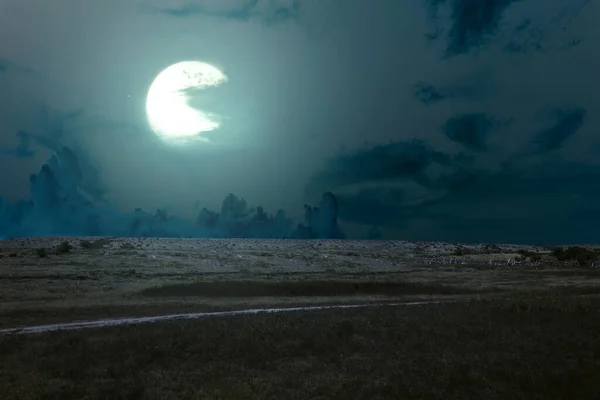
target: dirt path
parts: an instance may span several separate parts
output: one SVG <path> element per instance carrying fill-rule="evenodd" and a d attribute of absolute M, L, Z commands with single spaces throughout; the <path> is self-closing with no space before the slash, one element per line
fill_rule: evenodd
<path fill-rule="evenodd" d="M 63 330 L 78 330 L 88 328 L 97 328 L 124 325 L 136 324 L 171 320 L 194 319 L 208 317 L 230 316 L 241 315 L 250 315 L 266 313 L 277 313 L 301 311 L 313 311 L 333 309 L 367 308 L 393 306 L 413 306 L 444 303 L 454 303 L 459 300 L 441 300 L 437 301 L 419 301 L 399 303 L 383 303 L 311 306 L 283 308 L 263 308 L 239 310 L 227 311 L 207 312 L 176 314 L 148 317 L 134 317 L 110 319 L 105 319 L 93 321 L 84 321 L 41 325 L 18 328 L 1 329 L 0 334 L 26 334 L 39 333 Z"/>

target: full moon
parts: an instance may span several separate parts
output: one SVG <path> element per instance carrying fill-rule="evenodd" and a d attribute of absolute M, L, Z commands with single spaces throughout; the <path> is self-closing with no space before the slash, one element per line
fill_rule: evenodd
<path fill-rule="evenodd" d="M 149 124 L 155 133 L 166 142 L 174 143 L 179 142 L 185 142 L 191 139 L 209 141 L 200 135 L 204 132 L 213 131 L 221 125 L 221 116 L 210 112 L 192 107 L 189 103 L 191 93 L 202 95 L 202 90 L 221 85 L 228 80 L 227 76 L 212 64 L 196 61 L 185 61 L 171 65 L 160 73 L 154 80 L 148 92 L 146 102 L 146 112 Z"/>

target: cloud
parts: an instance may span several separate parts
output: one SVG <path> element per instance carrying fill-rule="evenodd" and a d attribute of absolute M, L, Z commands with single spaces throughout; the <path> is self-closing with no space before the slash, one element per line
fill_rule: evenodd
<path fill-rule="evenodd" d="M 35 156 L 35 151 L 31 150 L 31 141 L 29 136 L 25 131 L 20 131 L 15 135 L 18 140 L 18 144 L 13 148 L 0 148 L 0 155 L 8 155 L 13 156 L 19 158 L 31 158 Z"/>
<path fill-rule="evenodd" d="M 375 187 L 373 188 L 364 188 L 355 193 L 343 194 L 338 194 L 338 199 L 340 206 L 340 219 L 346 221 L 368 225 L 372 225 L 375 230 L 378 227 L 399 227 L 403 225 L 404 219 L 403 202 L 405 198 L 403 191 L 397 188 L 391 187 Z"/>
<path fill-rule="evenodd" d="M 593 243 L 596 239 L 596 230 L 591 216 L 600 214 L 600 187 L 594 184 L 600 179 L 600 167 L 579 162 L 571 162 L 558 157 L 521 159 L 519 163 L 506 161 L 495 167 L 486 162 L 487 155 L 446 154 L 424 143 L 410 140 L 360 150 L 353 154 L 337 156 L 316 175 L 310 187 L 313 191 L 321 185 L 329 185 L 338 200 L 340 224 L 349 222 L 370 226 L 387 238 L 414 240 L 439 240 L 476 242 L 547 243 Z"/>
<path fill-rule="evenodd" d="M 453 97 L 452 93 L 448 93 L 448 92 L 435 87 L 433 85 L 420 82 L 412 86 L 412 90 L 414 97 L 420 100 L 423 104 L 428 105 L 435 104 L 447 99 Z"/>
<path fill-rule="evenodd" d="M 300 223 L 293 237 L 299 239 L 312 239 L 319 238 L 344 239 L 345 235 L 338 226 L 337 218 L 338 212 L 338 201 L 334 195 L 330 192 L 326 192 L 322 196 L 319 207 L 312 207 L 308 205 L 304 205 L 305 211 L 305 225 Z"/>
<path fill-rule="evenodd" d="M 531 19 L 525 18 L 521 23 L 514 28 L 509 42 L 504 46 L 503 51 L 509 53 L 521 53 L 535 51 L 542 51 L 542 38 L 543 34 L 540 29 L 531 27 Z"/>
<path fill-rule="evenodd" d="M 446 4 L 450 9 L 450 28 L 446 35 L 447 42 L 445 52 L 445 57 L 450 57 L 469 53 L 476 49 L 488 45 L 499 32 L 499 26 L 505 12 L 511 5 L 521 0 L 488 0 L 484 1 L 470 0 L 427 0 L 430 8 L 430 22 L 434 24 L 435 33 L 429 35 L 430 39 L 436 40 L 442 36 L 443 30 L 439 23 L 439 10 Z"/>
<path fill-rule="evenodd" d="M 361 149 L 350 154 L 332 159 L 324 170 L 313 177 L 310 186 L 310 191 L 347 186 L 355 184 L 384 182 L 401 179 L 413 181 L 423 186 L 430 186 L 431 182 L 426 173 L 427 168 L 433 165 L 448 165 L 452 162 L 450 157 L 446 154 L 432 149 L 425 141 L 416 140 L 394 142 L 384 145 L 380 145 L 367 149 Z"/>
<path fill-rule="evenodd" d="M 466 76 L 455 78 L 453 83 L 447 83 L 435 84 L 428 82 L 420 81 L 410 87 L 412 96 L 426 106 L 432 106 L 449 101 L 474 102 L 480 102 L 489 98 L 494 92 L 493 82 L 490 78 L 490 73 L 481 71 L 475 72 L 472 71 Z"/>
<path fill-rule="evenodd" d="M 299 224 L 294 230 L 292 221 L 281 208 L 275 215 L 270 215 L 260 207 L 249 207 L 244 199 L 231 194 L 224 199 L 219 213 L 203 208 L 194 221 L 168 215 L 167 209 L 158 209 L 153 215 L 139 208 L 131 212 L 121 212 L 109 204 L 92 201 L 81 188 L 85 178 L 85 173 L 76 154 L 66 146 L 56 151 L 38 173 L 30 176 L 30 198 L 10 205 L 0 197 L 0 237 L 7 238 L 15 237 L 56 235 L 99 236 L 180 237 L 209 237 L 292 238 L 344 238 L 344 234 L 337 225 L 337 199 L 330 193 L 324 193 L 319 207 L 305 206 L 305 224 Z"/>
<path fill-rule="evenodd" d="M 15 71 L 20 73 L 31 74 L 33 73 L 33 70 L 19 63 L 16 63 L 8 59 L 0 57 L 0 73 L 7 73 L 11 71 Z"/>
<path fill-rule="evenodd" d="M 577 46 L 584 40 L 578 20 L 582 11 L 590 4 L 591 0 L 547 2 L 543 13 L 534 8 L 528 9 L 528 3 L 521 0 L 488 0 L 484 1 L 466 0 L 425 0 L 429 8 L 429 21 L 434 30 L 426 36 L 431 40 L 445 39 L 446 43 L 444 57 L 448 58 L 460 55 L 465 55 L 486 47 L 497 41 L 503 42 L 502 51 L 506 53 L 525 53 L 564 50 Z M 503 21 L 508 8 L 518 3 L 523 6 L 520 11 L 528 14 L 517 22 Z M 448 11 L 449 27 L 445 29 L 440 17 L 443 11 Z M 551 15 L 544 19 L 543 15 Z"/>
<path fill-rule="evenodd" d="M 498 126 L 497 122 L 494 118 L 483 113 L 469 113 L 453 117 L 448 119 L 442 129 L 446 137 L 453 141 L 462 145 L 469 150 L 480 151 L 485 150 L 487 146 L 486 142 L 487 138 L 494 128 Z"/>
<path fill-rule="evenodd" d="M 553 110 L 552 117 L 556 120 L 552 126 L 541 131 L 536 135 L 532 142 L 535 147 L 538 154 L 544 154 L 561 148 L 565 143 L 569 139 L 577 133 L 583 124 L 586 114 L 586 110 L 582 108 L 575 108 L 571 109 Z"/>
<path fill-rule="evenodd" d="M 167 6 L 164 1 L 158 3 L 150 1 L 143 4 L 143 8 L 150 12 L 181 18 L 202 15 L 243 21 L 254 20 L 259 20 L 265 24 L 270 25 L 296 19 L 298 16 L 300 5 L 299 0 L 191 0 L 187 1 L 173 0 Z"/>
<path fill-rule="evenodd" d="M 561 50 L 566 50 L 579 45 L 583 42 L 583 36 L 581 30 L 581 24 L 578 20 L 585 8 L 590 4 L 592 0 L 571 0 L 562 4 L 550 14 L 553 16 L 548 20 L 535 19 L 534 17 L 524 17 L 512 30 L 508 35 L 508 42 L 503 46 L 503 51 L 507 53 L 537 53 Z M 548 9 L 552 9 L 555 4 L 549 4 Z"/>
<path fill-rule="evenodd" d="M 106 185 L 102 181 L 99 170 L 94 163 L 91 157 L 85 148 L 84 144 L 79 141 L 77 135 L 73 135 L 71 125 L 75 123 L 84 115 L 84 111 L 81 109 L 68 113 L 62 114 L 58 114 L 52 111 L 47 107 L 42 107 L 38 115 L 39 132 L 20 131 L 17 135 L 19 137 L 22 155 L 30 151 L 30 146 L 34 143 L 52 152 L 57 153 L 66 147 L 71 148 L 79 155 L 79 166 L 84 172 L 84 177 L 80 187 L 89 197 L 98 201 L 102 201 L 107 191 Z"/>

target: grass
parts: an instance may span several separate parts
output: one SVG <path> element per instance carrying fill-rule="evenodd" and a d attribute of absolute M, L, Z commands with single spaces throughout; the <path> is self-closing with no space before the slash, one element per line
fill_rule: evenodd
<path fill-rule="evenodd" d="M 298 299 L 294 301 L 278 298 L 271 298 L 267 299 L 255 299 L 231 301 L 229 300 L 209 302 L 159 302 L 150 300 L 146 303 L 102 305 L 90 305 L 62 307 L 25 307 L 0 311 L 0 329 L 7 329 L 39 325 L 79 321 L 92 321 L 106 319 L 134 317 L 146 317 L 187 313 L 226 311 L 255 308 L 279 308 L 324 305 L 383 303 L 382 299 L 368 298 L 349 299 L 345 298 L 331 298 L 326 301 L 309 301 L 309 299 Z"/>
<path fill-rule="evenodd" d="M 598 340 L 600 300 L 595 298 L 548 298 L 511 301 L 479 302 L 415 307 L 328 311 L 196 320 L 34 335 L 0 337 L 0 391 L 3 399 L 193 399 L 252 399 L 256 398 L 317 399 L 562 399 L 598 399 L 600 394 L 600 344 Z"/>
<path fill-rule="evenodd" d="M 397 296 L 402 295 L 415 295 L 424 294 L 431 295 L 466 294 L 481 293 L 477 289 L 433 283 L 405 282 L 393 282 L 325 280 L 310 280 L 286 281 L 282 280 L 274 282 L 260 281 L 200 281 L 191 283 L 169 284 L 145 289 L 139 293 L 144 296 L 159 297 L 181 297 L 188 296 L 211 297 L 265 297 L 328 296 L 383 295 Z"/>

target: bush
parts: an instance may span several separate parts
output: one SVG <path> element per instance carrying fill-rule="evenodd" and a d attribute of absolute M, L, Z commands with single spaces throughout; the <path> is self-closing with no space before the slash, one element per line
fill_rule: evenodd
<path fill-rule="evenodd" d="M 122 243 L 120 246 L 121 249 L 128 250 L 134 250 L 135 248 L 135 246 L 133 244 L 129 243 Z"/>
<path fill-rule="evenodd" d="M 45 248 L 39 248 L 36 250 L 36 254 L 41 258 L 43 258 L 47 256 L 47 252 Z"/>
<path fill-rule="evenodd" d="M 581 266 L 587 266 L 598 259 L 600 255 L 597 251 L 592 251 L 580 246 L 572 246 L 565 249 L 561 247 L 557 247 L 552 250 L 552 254 L 557 260 L 562 261 L 567 261 L 572 260 L 576 261 Z"/>
<path fill-rule="evenodd" d="M 102 238 L 91 242 L 87 240 L 80 240 L 79 245 L 81 248 L 88 249 L 102 249 L 105 245 L 109 244 L 112 240 L 107 238 Z"/>
<path fill-rule="evenodd" d="M 541 254 L 536 252 L 524 250 L 520 250 L 516 252 L 524 259 L 529 259 L 532 261 L 537 261 L 541 260 L 542 256 Z"/>
<path fill-rule="evenodd" d="M 494 244 L 488 244 L 484 245 L 484 253 L 489 254 L 502 253 L 502 249 L 498 245 Z"/>
<path fill-rule="evenodd" d="M 475 253 L 474 252 L 473 250 L 463 247 L 458 247 L 454 249 L 453 255 L 457 256 L 461 256 L 471 254 Z"/>
<path fill-rule="evenodd" d="M 56 253 L 58 254 L 62 254 L 69 253 L 73 247 L 67 242 L 69 241 L 62 241 L 56 248 Z"/>

